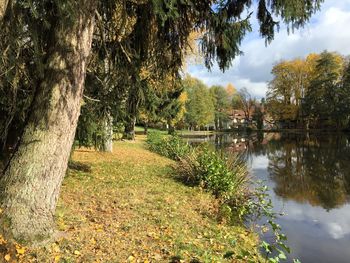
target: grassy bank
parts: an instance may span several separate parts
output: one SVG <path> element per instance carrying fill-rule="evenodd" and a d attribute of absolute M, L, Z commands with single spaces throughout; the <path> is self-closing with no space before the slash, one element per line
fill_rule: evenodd
<path fill-rule="evenodd" d="M 64 181 L 56 216 L 57 227 L 63 232 L 56 243 L 49 244 L 44 248 L 36 250 L 23 249 L 11 252 L 11 260 L 15 258 L 15 254 L 20 257 L 21 262 L 190 262 L 230 262 L 223 257 L 244 250 L 254 251 L 257 243 L 256 235 L 239 226 L 228 226 L 224 224 L 219 224 L 217 218 L 217 204 L 213 196 L 198 189 L 185 186 L 174 178 L 173 161 L 148 151 L 144 142 L 144 137 L 138 136 L 136 142 L 116 142 L 113 153 L 99 153 L 92 150 L 76 150 L 73 156 L 74 169 L 70 169 Z"/>

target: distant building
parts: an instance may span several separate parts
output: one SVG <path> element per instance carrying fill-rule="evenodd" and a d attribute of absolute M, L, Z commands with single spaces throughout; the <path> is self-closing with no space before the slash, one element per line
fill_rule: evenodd
<path fill-rule="evenodd" d="M 238 128 L 244 126 L 245 126 L 248 124 L 248 120 L 246 118 L 244 111 L 239 109 L 233 109 L 235 110 L 230 110 L 228 113 L 228 123 L 229 128 Z"/>
<path fill-rule="evenodd" d="M 238 109 L 230 110 L 228 113 L 228 118 L 229 120 L 227 124 L 227 128 L 238 128 L 250 126 L 255 127 L 257 126 L 257 120 L 253 118 L 255 114 L 257 109 L 258 109 L 257 106 L 252 106 L 249 115 L 249 119 L 247 118 L 245 113 L 242 109 Z M 275 121 L 270 114 L 266 112 L 264 105 L 261 105 L 260 109 L 261 113 L 262 121 L 262 128 L 268 130 L 276 128 L 276 123 Z"/>

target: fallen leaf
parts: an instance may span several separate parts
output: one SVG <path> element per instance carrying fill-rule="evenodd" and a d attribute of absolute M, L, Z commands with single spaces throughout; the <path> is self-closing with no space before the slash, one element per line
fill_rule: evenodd
<path fill-rule="evenodd" d="M 19 255 L 23 255 L 25 253 L 26 249 L 23 247 L 18 246 L 17 248 L 16 246 L 16 250 Z"/>
<path fill-rule="evenodd" d="M 10 254 L 6 254 L 5 257 L 4 257 L 7 262 L 10 261 L 11 257 Z"/>

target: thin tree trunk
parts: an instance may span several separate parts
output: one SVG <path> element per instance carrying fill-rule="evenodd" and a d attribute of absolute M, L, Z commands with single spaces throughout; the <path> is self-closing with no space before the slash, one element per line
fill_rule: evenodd
<path fill-rule="evenodd" d="M 100 151 L 107 152 L 112 152 L 113 150 L 113 118 L 109 112 L 105 117 L 105 119 L 103 125 L 103 131 L 104 129 L 103 135 L 103 139 L 102 144 L 100 148 Z"/>
<path fill-rule="evenodd" d="M 79 116 L 85 76 L 87 59 L 90 51 L 94 25 L 94 1 L 81 1 L 79 8 L 86 7 L 84 12 L 76 11 L 77 16 L 71 24 L 59 20 L 52 30 L 51 39 L 44 77 L 37 89 L 30 114 L 18 147 L 6 167 L 0 179 L 0 204 L 3 212 L 0 216 L 0 230 L 8 238 L 27 243 L 39 243 L 49 238 L 53 234 L 54 228 L 53 217 L 59 195 L 61 184 L 65 174 Z"/>
<path fill-rule="evenodd" d="M 148 131 L 148 124 L 146 120 L 144 123 L 144 134 L 147 135 Z"/>
<path fill-rule="evenodd" d="M 130 140 L 135 140 L 135 131 L 136 119 L 140 100 L 139 95 L 139 87 L 135 86 L 130 89 L 127 104 L 127 115 L 128 113 L 127 119 L 127 123 L 126 121 L 123 137 L 123 139 Z M 135 80 L 134 83 L 137 85 Z"/>

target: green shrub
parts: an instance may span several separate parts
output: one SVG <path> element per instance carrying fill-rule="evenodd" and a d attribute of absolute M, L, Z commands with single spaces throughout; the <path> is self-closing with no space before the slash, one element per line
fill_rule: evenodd
<path fill-rule="evenodd" d="M 239 162 L 239 158 L 236 156 L 231 157 L 230 159 L 224 155 L 214 151 L 203 151 L 198 154 L 198 161 L 200 165 L 201 170 L 199 175 L 204 184 L 205 188 L 209 189 L 216 197 L 222 197 L 225 199 L 233 197 L 246 186 L 247 172 L 246 166 L 243 163 Z"/>
<path fill-rule="evenodd" d="M 240 162 L 238 156 L 227 156 L 214 150 L 212 150 L 208 147 L 192 147 L 182 139 L 176 135 L 170 136 L 164 136 L 157 132 L 153 132 L 148 134 L 147 141 L 149 149 L 171 159 L 179 161 L 178 168 L 178 172 L 186 182 L 194 185 L 198 185 L 214 194 L 217 198 L 228 199 L 233 197 L 246 188 L 247 182 L 247 169 L 243 162 Z"/>
<path fill-rule="evenodd" d="M 237 156 L 232 156 L 229 158 L 225 155 L 215 151 L 211 150 L 207 147 L 197 148 L 194 153 L 181 159 L 178 167 L 179 173 L 186 182 L 199 185 L 203 188 L 213 193 L 217 197 L 225 200 L 234 197 L 241 191 L 246 188 L 247 182 L 247 167 L 241 162 Z"/>
<path fill-rule="evenodd" d="M 164 135 L 158 132 L 149 132 L 148 136 L 147 137 L 147 142 L 150 150 L 168 158 L 178 161 L 180 160 L 190 153 L 193 149 L 189 144 L 185 142 L 179 137 L 175 135 L 170 136 Z"/>

